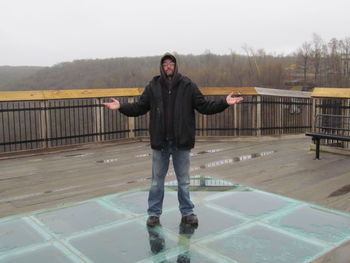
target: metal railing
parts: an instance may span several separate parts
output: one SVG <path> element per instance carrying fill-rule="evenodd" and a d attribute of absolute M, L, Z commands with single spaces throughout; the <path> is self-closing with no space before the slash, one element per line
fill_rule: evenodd
<path fill-rule="evenodd" d="M 148 114 L 135 118 L 129 118 L 116 111 L 112 111 L 103 107 L 101 103 L 111 96 L 118 98 L 122 102 L 137 101 L 143 89 L 130 89 L 126 91 L 122 89 L 117 89 L 112 91 L 63 91 L 59 94 L 46 95 L 41 97 L 37 93 L 14 93 L 0 92 L 0 153 L 22 151 L 106 141 L 144 136 L 148 136 Z M 196 136 L 250 136 L 273 135 L 302 133 L 311 129 L 312 121 L 312 102 L 310 93 L 290 92 L 284 93 L 280 91 L 276 95 L 274 90 L 258 88 L 203 88 L 202 92 L 209 99 L 222 99 L 233 90 L 239 91 L 245 99 L 242 103 L 230 107 L 220 114 L 212 115 L 202 115 L 196 112 Z"/>
<path fill-rule="evenodd" d="M 350 136 L 350 99 L 346 98 L 314 98 L 315 108 L 315 120 L 314 124 L 313 131 L 318 132 L 337 135 L 346 136 Z M 346 141 L 342 141 L 331 139 L 322 139 L 320 144 L 324 145 L 346 149 L 350 149 L 350 143 Z"/>

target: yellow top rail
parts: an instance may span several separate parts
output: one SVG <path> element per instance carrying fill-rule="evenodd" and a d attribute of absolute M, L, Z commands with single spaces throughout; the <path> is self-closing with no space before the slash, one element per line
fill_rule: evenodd
<path fill-rule="evenodd" d="M 67 99 L 90 98 L 117 97 L 140 96 L 145 88 L 117 88 L 115 89 L 103 89 L 57 90 L 29 91 L 6 91 L 0 92 L 0 101 L 23 101 L 44 100 Z M 236 95 L 254 96 L 255 95 L 277 96 L 296 97 L 306 97 L 310 98 L 311 94 L 310 92 L 293 91 L 272 89 L 253 87 L 203 87 L 199 89 L 205 95 L 227 95 L 232 92 Z"/>
<path fill-rule="evenodd" d="M 314 88 L 313 92 L 312 93 L 312 97 L 319 97 L 336 98 L 350 98 L 350 88 Z"/>

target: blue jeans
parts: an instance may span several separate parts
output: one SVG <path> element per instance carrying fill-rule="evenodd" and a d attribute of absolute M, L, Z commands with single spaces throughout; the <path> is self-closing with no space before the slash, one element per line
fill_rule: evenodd
<path fill-rule="evenodd" d="M 172 141 L 167 141 L 165 148 L 162 150 L 153 150 L 152 159 L 152 182 L 148 199 L 148 216 L 159 216 L 162 214 L 162 210 L 164 195 L 164 187 L 165 177 L 168 171 L 170 155 L 172 155 L 173 164 L 178 184 L 178 195 L 179 207 L 182 217 L 193 213 L 194 206 L 190 199 L 190 189 L 189 191 L 190 183 L 189 173 L 190 163 L 190 150 L 178 150 Z"/>

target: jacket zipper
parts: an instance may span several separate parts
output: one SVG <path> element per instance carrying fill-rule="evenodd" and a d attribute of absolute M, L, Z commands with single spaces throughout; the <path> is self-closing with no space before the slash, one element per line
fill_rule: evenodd
<path fill-rule="evenodd" d="M 168 94 L 168 116 L 167 127 L 168 125 L 167 130 L 167 136 L 170 132 L 170 123 L 171 119 L 170 121 L 171 113 L 170 115 L 171 105 L 171 87 L 169 87 Z M 167 140 L 169 139 L 168 137 Z"/>

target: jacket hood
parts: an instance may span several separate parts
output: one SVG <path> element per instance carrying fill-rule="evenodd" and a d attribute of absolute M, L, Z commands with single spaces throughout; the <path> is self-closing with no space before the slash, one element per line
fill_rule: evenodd
<path fill-rule="evenodd" d="M 176 57 L 170 53 L 165 53 L 162 57 L 160 61 L 160 73 L 161 77 L 164 82 L 169 82 L 169 81 L 164 70 L 162 66 L 162 64 L 164 61 L 164 60 L 168 59 L 172 60 L 175 64 L 174 73 L 172 79 L 170 80 L 171 82 L 175 81 L 179 79 L 180 75 L 178 72 L 178 67 Z"/>

